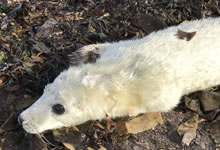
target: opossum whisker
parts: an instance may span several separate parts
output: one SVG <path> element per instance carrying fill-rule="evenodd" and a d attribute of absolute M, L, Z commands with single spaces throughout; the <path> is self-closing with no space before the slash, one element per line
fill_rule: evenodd
<path fill-rule="evenodd" d="M 39 133 L 37 134 L 39 138 L 40 138 L 42 142 L 48 145 L 49 145 L 57 147 L 58 145 L 53 144 L 41 133 Z"/>

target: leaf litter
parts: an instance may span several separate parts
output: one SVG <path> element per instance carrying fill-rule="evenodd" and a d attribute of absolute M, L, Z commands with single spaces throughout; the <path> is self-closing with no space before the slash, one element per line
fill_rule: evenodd
<path fill-rule="evenodd" d="M 25 137 L 25 133 L 17 124 L 17 116 L 21 111 L 29 106 L 42 94 L 44 86 L 48 83 L 52 82 L 61 71 L 68 68 L 70 59 L 75 61 L 81 61 L 78 59 L 71 59 L 69 56 L 77 52 L 78 49 L 84 45 L 109 41 L 114 41 L 142 37 L 154 31 L 173 25 L 179 24 L 186 20 L 191 20 L 210 16 L 215 17 L 220 15 L 220 3 L 218 0 L 194 1 L 171 1 L 165 0 L 161 1 L 153 0 L 146 1 L 142 0 L 134 1 L 126 0 L 120 1 L 106 0 L 100 1 L 86 0 L 74 0 L 54 1 L 50 0 L 46 1 L 41 0 L 21 1 L 4 0 L 0 2 L 0 100 L 1 104 L 0 109 L 0 125 L 1 129 L 0 136 L 0 149 L 66 149 L 61 143 L 72 146 L 72 149 L 165 149 L 169 147 L 171 149 L 182 149 L 186 147 L 180 143 L 183 142 L 192 149 L 199 149 L 203 147 L 214 149 L 215 145 L 206 129 L 209 124 L 210 133 L 216 143 L 216 148 L 219 148 L 219 122 L 217 118 L 219 117 L 219 87 L 210 91 L 198 92 L 185 96 L 182 103 L 175 110 L 165 114 L 149 114 L 145 114 L 130 118 L 128 117 L 102 121 L 98 122 L 91 121 L 85 124 L 78 126 L 79 131 L 72 131 L 71 128 L 60 131 L 60 135 L 45 134 L 46 138 L 53 142 L 56 146 L 45 143 L 35 136 Z M 184 121 L 188 117 L 197 116 L 192 126 L 182 134 L 183 138 L 178 135 L 178 128 L 181 128 Z M 209 121 L 199 123 L 200 118 L 204 118 Z M 190 34 L 183 31 L 180 34 L 184 33 L 184 38 Z M 193 32 L 188 39 L 190 41 L 193 36 Z M 191 114 L 192 111 L 199 115 Z M 84 135 L 83 138 L 76 135 Z M 79 64 L 79 62 L 74 62 L 73 64 Z M 83 63 L 89 63 L 89 60 Z"/>

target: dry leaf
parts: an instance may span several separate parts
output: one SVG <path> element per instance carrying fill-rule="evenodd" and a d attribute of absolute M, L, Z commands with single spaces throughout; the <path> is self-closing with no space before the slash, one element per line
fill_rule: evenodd
<path fill-rule="evenodd" d="M 201 103 L 203 107 L 204 111 L 211 111 L 217 109 L 219 106 L 220 108 L 220 93 L 218 92 L 204 91 L 202 92 Z"/>
<path fill-rule="evenodd" d="M 37 38 L 46 38 L 52 35 L 53 30 L 56 24 L 58 24 L 58 23 L 55 19 L 51 18 L 49 18 L 41 27 L 39 32 L 34 36 Z"/>
<path fill-rule="evenodd" d="M 185 104 L 187 107 L 188 108 L 196 112 L 200 109 L 200 106 L 198 100 L 192 99 L 186 96 L 184 96 L 184 100 Z"/>
<path fill-rule="evenodd" d="M 45 53 L 49 53 L 52 51 L 42 42 L 38 42 L 40 41 L 31 40 L 36 43 L 33 45 L 33 48 L 41 52 L 43 51 Z"/>
<path fill-rule="evenodd" d="M 75 149 L 71 144 L 67 143 L 63 143 L 64 146 L 70 150 L 75 150 Z"/>
<path fill-rule="evenodd" d="M 101 147 L 97 150 L 108 150 L 106 148 L 101 145 L 98 145 Z"/>
<path fill-rule="evenodd" d="M 177 35 L 179 39 L 180 39 L 184 40 L 189 41 L 195 36 L 196 32 L 186 32 L 178 29 Z"/>
<path fill-rule="evenodd" d="M 217 120 L 216 120 L 210 124 L 210 125 L 208 129 L 210 133 L 216 144 L 216 148 L 219 148 L 220 150 L 220 115 L 218 119 L 217 117 Z"/>
<path fill-rule="evenodd" d="M 91 32 L 95 32 L 96 31 L 94 27 L 93 28 L 92 24 L 89 24 L 89 29 Z"/>
<path fill-rule="evenodd" d="M 24 63 L 26 66 L 31 68 L 32 67 L 38 65 L 36 63 L 30 62 L 24 62 Z"/>
<path fill-rule="evenodd" d="M 42 57 L 32 55 L 31 58 L 30 62 L 31 61 L 33 63 L 39 62 L 40 63 L 44 63 L 44 61 Z"/>
<path fill-rule="evenodd" d="M 191 129 L 187 131 L 186 131 L 183 136 L 182 141 L 182 143 L 186 144 L 188 147 L 191 142 L 196 136 L 196 130 L 195 129 Z"/>
<path fill-rule="evenodd" d="M 95 125 L 100 128 L 104 130 L 106 128 L 104 126 L 99 123 L 96 123 Z"/>
<path fill-rule="evenodd" d="M 162 21 L 157 18 L 157 17 L 145 14 L 139 14 L 135 15 L 132 19 L 132 20 L 131 24 L 136 27 L 141 28 L 146 34 L 146 35 L 154 31 L 155 31 L 165 28 L 166 26 Z"/>
<path fill-rule="evenodd" d="M 69 127 L 71 128 L 65 128 L 54 130 L 53 131 L 54 138 L 58 141 L 62 142 L 65 146 L 66 147 L 72 150 L 74 150 L 76 146 L 77 147 L 80 146 L 84 141 L 86 139 L 86 135 L 84 133 L 77 131 L 79 130 L 73 127 Z"/>
<path fill-rule="evenodd" d="M 0 87 L 7 79 L 7 77 L 5 76 L 0 76 Z"/>
<path fill-rule="evenodd" d="M 196 128 L 197 130 L 198 124 L 198 116 L 196 113 L 194 116 L 179 126 L 177 131 L 179 132 L 177 133 L 181 136 L 186 132 L 191 129 L 195 129 Z"/>
<path fill-rule="evenodd" d="M 141 132 L 154 128 L 158 123 L 163 124 L 163 120 L 161 114 L 162 113 L 147 113 L 143 115 L 135 118 L 127 122 L 123 122 L 117 123 L 116 122 L 117 130 L 119 130 L 119 133 L 121 134 L 125 133 L 123 134 L 131 133 L 135 134 Z"/>
<path fill-rule="evenodd" d="M 87 147 L 87 150 L 95 150 L 93 148 L 89 147 Z"/>
<path fill-rule="evenodd" d="M 121 136 L 127 134 L 128 133 L 125 123 L 125 121 L 121 120 L 120 120 L 116 122 L 116 126 L 117 130 L 116 128 L 117 133 Z"/>
<path fill-rule="evenodd" d="M 187 145 L 188 146 L 192 140 L 196 137 L 196 132 L 198 125 L 198 114 L 195 114 L 194 116 L 184 123 L 179 126 L 177 132 L 178 130 L 178 133 L 180 136 L 183 135 L 182 142 L 182 143 Z"/>

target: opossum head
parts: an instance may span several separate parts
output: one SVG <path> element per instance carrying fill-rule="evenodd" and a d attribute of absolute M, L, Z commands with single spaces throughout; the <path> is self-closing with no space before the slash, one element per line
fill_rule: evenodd
<path fill-rule="evenodd" d="M 81 81 L 84 75 L 83 71 L 72 68 L 67 71 L 62 72 L 55 80 L 53 83 L 49 84 L 45 87 L 43 95 L 33 104 L 28 108 L 20 114 L 18 120 L 25 130 L 29 133 L 37 134 L 49 129 L 51 129 L 80 124 L 88 120 L 87 109 L 87 104 L 83 100 L 83 93 L 81 89 Z"/>

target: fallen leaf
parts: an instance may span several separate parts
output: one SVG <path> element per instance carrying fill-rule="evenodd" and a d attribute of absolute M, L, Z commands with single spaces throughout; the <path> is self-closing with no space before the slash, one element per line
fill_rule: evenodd
<path fill-rule="evenodd" d="M 121 136 L 127 134 L 128 133 L 125 123 L 125 121 L 121 120 L 120 120 L 116 122 L 116 129 L 117 133 Z"/>
<path fill-rule="evenodd" d="M 108 150 L 106 148 L 101 145 L 98 145 L 101 147 L 97 150 Z"/>
<path fill-rule="evenodd" d="M 220 92 L 202 91 L 204 92 L 202 92 L 201 103 L 203 107 L 204 111 L 211 111 L 217 109 L 219 106 L 220 108 Z"/>
<path fill-rule="evenodd" d="M 53 30 L 56 24 L 58 24 L 58 23 L 55 19 L 51 18 L 49 18 L 41 27 L 39 32 L 35 35 L 35 38 L 46 38 L 52 35 Z"/>
<path fill-rule="evenodd" d="M 36 62 L 43 63 L 44 61 L 42 57 L 32 55 L 31 57 L 31 59 L 32 57 L 31 62 L 36 63 Z"/>
<path fill-rule="evenodd" d="M 100 128 L 104 130 L 106 128 L 104 126 L 99 123 L 96 123 L 95 125 Z"/>
<path fill-rule="evenodd" d="M 36 43 L 33 45 L 33 48 L 41 52 L 48 53 L 52 52 L 51 51 L 43 42 L 38 42 L 40 41 L 31 40 Z"/>
<path fill-rule="evenodd" d="M 181 137 L 183 134 L 182 143 L 187 145 L 188 147 L 190 143 L 196 136 L 196 132 L 198 125 L 198 114 L 195 114 L 194 116 L 179 126 L 177 132 L 178 130 L 178 133 Z"/>
<path fill-rule="evenodd" d="M 85 134 L 81 132 L 76 130 L 76 128 L 71 127 L 69 128 L 65 128 L 54 130 L 53 129 L 53 133 L 55 140 L 62 142 L 65 146 L 66 147 L 72 150 L 76 150 L 74 149 L 81 145 L 86 138 L 86 135 Z"/>
<path fill-rule="evenodd" d="M 215 119 L 218 115 L 219 111 L 220 113 L 220 108 L 218 108 L 212 111 L 207 113 L 203 113 L 202 111 L 199 112 L 199 116 L 207 120 L 211 121 L 215 120 Z"/>
<path fill-rule="evenodd" d="M 220 114 L 219 116 L 216 120 L 212 122 L 208 128 L 209 131 L 216 144 L 216 150 L 217 148 L 220 149 Z"/>
<path fill-rule="evenodd" d="M 127 122 L 124 122 L 116 123 L 117 129 L 118 130 L 120 134 L 125 134 L 130 133 L 137 134 L 137 133 L 145 131 L 154 128 L 159 122 L 159 124 L 163 124 L 163 120 L 161 114 L 162 113 L 147 113 L 135 118 Z"/>
<path fill-rule="evenodd" d="M 32 67 L 38 65 L 36 63 L 30 62 L 24 62 L 24 63 L 26 66 L 31 68 Z"/>
<path fill-rule="evenodd" d="M 132 23 L 133 26 L 141 28 L 146 34 L 148 34 L 154 31 L 155 31 L 165 28 L 166 26 L 164 23 L 154 16 L 152 16 L 145 14 L 138 14 L 134 16 L 131 23 Z"/>
<path fill-rule="evenodd" d="M 198 100 L 189 98 L 190 97 L 184 96 L 184 100 L 186 107 L 196 112 L 200 109 L 200 106 Z"/>
<path fill-rule="evenodd" d="M 0 76 L 0 86 L 7 80 L 7 76 Z"/>
<path fill-rule="evenodd" d="M 163 149 L 166 149 L 166 145 L 164 141 L 158 140 L 156 140 L 156 145 L 157 149 L 161 149 L 159 150 Z"/>
<path fill-rule="evenodd" d="M 187 131 L 184 133 L 182 140 L 182 143 L 187 144 L 185 145 L 189 146 L 191 142 L 196 136 L 196 130 L 195 129 L 191 129 Z"/>
<path fill-rule="evenodd" d="M 179 29 L 178 30 L 177 35 L 179 39 L 189 41 L 196 35 L 196 32 L 186 32 Z"/>
<path fill-rule="evenodd" d="M 64 146 L 70 150 L 75 150 L 75 147 L 72 147 L 74 146 L 68 143 L 63 143 Z"/>
<path fill-rule="evenodd" d="M 94 27 L 93 28 L 92 24 L 89 24 L 89 29 L 91 32 L 95 32 L 96 31 Z"/>

